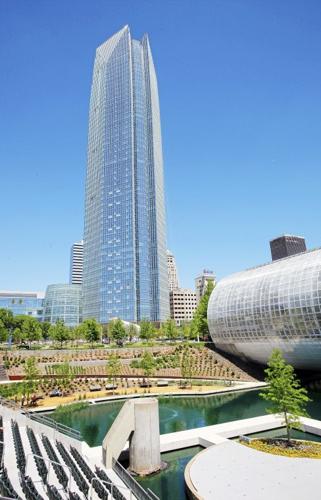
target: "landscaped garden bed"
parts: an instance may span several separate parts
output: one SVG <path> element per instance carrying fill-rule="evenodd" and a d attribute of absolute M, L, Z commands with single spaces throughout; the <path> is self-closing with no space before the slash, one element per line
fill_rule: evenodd
<path fill-rule="evenodd" d="M 291 439 L 290 444 L 287 439 L 278 439 L 251 439 L 249 442 L 239 441 L 243 444 L 249 447 L 262 452 L 288 457 L 299 458 L 312 458 L 321 459 L 321 442 L 298 440 Z"/>

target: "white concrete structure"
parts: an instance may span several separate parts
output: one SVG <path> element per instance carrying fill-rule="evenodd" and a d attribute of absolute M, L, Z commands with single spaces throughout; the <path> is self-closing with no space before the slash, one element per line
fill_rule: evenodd
<path fill-rule="evenodd" d="M 107 469 L 111 468 L 113 463 L 113 459 L 118 460 L 121 452 L 129 439 L 129 469 L 140 475 L 152 474 L 161 468 L 158 400 L 155 398 L 141 398 L 136 400 L 129 400 L 124 404 L 105 437 L 102 446 L 102 451 L 103 463 Z"/>
<path fill-rule="evenodd" d="M 274 425 L 279 428 L 282 424 L 282 419 L 272 415 L 270 416 L 260 417 L 213 426 L 217 436 L 211 435 L 210 439 L 214 444 L 198 454 L 190 461 L 185 470 L 185 480 L 191 498 L 206 500 L 221 500 L 246 498 L 248 500 L 261 500 L 282 499 L 301 500 L 305 498 L 316 500 L 320 499 L 319 486 L 320 460 L 303 458 L 291 458 L 269 454 L 252 449 L 236 442 L 230 441 L 224 438 L 270 429 Z M 321 435 L 321 422 L 312 419 L 302 418 L 303 430 Z"/>
<path fill-rule="evenodd" d="M 204 269 L 202 273 L 202 274 L 195 278 L 195 286 L 197 302 L 198 304 L 200 300 L 205 293 L 206 290 L 209 282 L 211 282 L 215 285 L 216 278 L 214 272 L 209 270 Z"/>
<path fill-rule="evenodd" d="M 168 276 L 169 292 L 170 292 L 178 288 L 179 288 L 178 272 L 177 271 L 176 261 L 174 256 L 168 249 L 167 251 L 167 262 Z"/>
<path fill-rule="evenodd" d="M 178 288 L 170 291 L 170 309 L 171 317 L 176 323 L 179 326 L 186 322 L 192 321 L 197 305 L 196 293 L 189 289 L 182 288 Z"/>
<path fill-rule="evenodd" d="M 75 284 L 82 285 L 83 275 L 83 240 L 76 242 L 72 245 L 71 249 L 70 258 L 70 275 L 69 284 Z"/>

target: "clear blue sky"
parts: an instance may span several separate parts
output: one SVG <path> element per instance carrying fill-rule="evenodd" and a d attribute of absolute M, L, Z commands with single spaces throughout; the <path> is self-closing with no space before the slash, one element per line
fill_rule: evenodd
<path fill-rule="evenodd" d="M 158 75 L 161 106 L 167 210 L 168 246 L 176 255 L 181 285 L 192 286 L 194 277 L 204 267 L 213 269 L 219 277 L 270 260 L 269 239 L 285 232 L 305 235 L 309 247 L 321 246 L 320 218 L 321 214 L 321 0 L 44 0 L 0 0 L 0 37 L 1 76 L 0 81 L 0 145 L 1 187 L 0 289 L 42 290 L 47 284 L 68 281 L 70 244 L 82 237 L 89 96 L 95 48 L 125 24 L 129 24 L 134 37 L 139 38 L 148 31 Z"/>

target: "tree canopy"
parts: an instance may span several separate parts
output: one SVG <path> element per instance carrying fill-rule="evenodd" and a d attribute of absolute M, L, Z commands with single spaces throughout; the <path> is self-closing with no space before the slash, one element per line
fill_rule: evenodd
<path fill-rule="evenodd" d="M 120 319 L 115 319 L 109 323 L 109 329 L 108 327 L 109 334 L 112 339 L 116 341 L 122 341 L 127 337 L 127 333 L 125 327 L 123 323 Z"/>
<path fill-rule="evenodd" d="M 140 338 L 148 341 L 152 339 L 155 335 L 155 328 L 153 324 L 149 321 L 145 319 L 143 319 L 140 323 Z"/>
<path fill-rule="evenodd" d="M 199 303 L 194 315 L 192 322 L 192 328 L 194 329 L 194 333 L 196 333 L 198 339 L 205 340 L 209 333 L 208 323 L 207 318 L 207 311 L 209 299 L 212 292 L 214 288 L 214 283 L 209 280 L 206 290 Z"/>

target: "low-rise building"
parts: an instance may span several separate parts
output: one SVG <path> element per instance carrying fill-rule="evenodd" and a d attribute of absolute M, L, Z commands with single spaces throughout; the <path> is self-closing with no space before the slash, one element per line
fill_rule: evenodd
<path fill-rule="evenodd" d="M 188 322 L 192 320 L 197 306 L 196 293 L 189 289 L 181 288 L 176 288 L 170 292 L 170 306 L 171 318 L 175 321 L 177 326 L 180 326 L 184 323 Z"/>
<path fill-rule="evenodd" d="M 43 306 L 44 292 L 32 292 L 10 291 L 0 291 L 0 309 L 6 309 L 11 311 L 14 316 L 19 315 L 24 315 L 31 316 L 41 321 L 43 314 Z"/>

